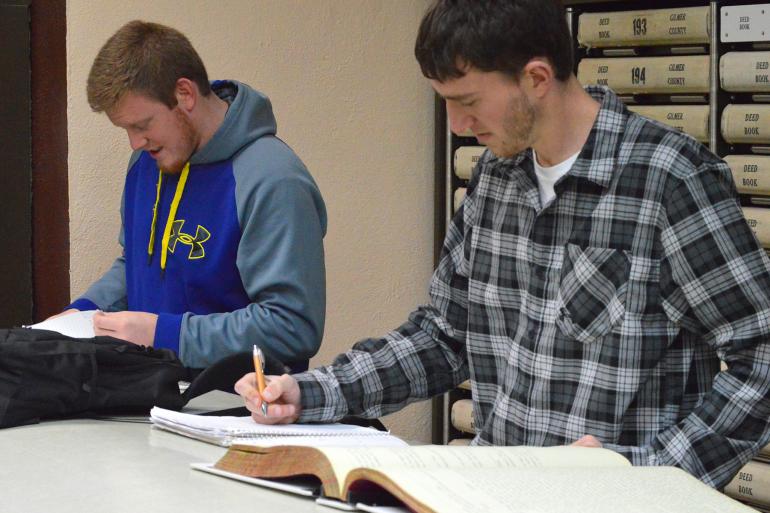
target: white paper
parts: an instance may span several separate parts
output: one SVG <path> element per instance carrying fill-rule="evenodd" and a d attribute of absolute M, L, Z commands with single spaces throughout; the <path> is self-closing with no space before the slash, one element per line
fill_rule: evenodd
<path fill-rule="evenodd" d="M 291 483 L 275 480 L 255 478 L 225 471 L 216 468 L 214 464 L 202 463 L 191 463 L 190 465 L 193 469 L 205 472 L 235 480 L 264 487 L 308 497 L 312 497 L 316 495 L 315 491 L 318 486 Z"/>
<path fill-rule="evenodd" d="M 93 325 L 93 316 L 96 310 L 89 310 L 85 311 L 79 311 L 46 320 L 36 324 L 24 326 L 26 328 L 54 331 L 66 336 L 76 338 L 93 338 L 95 335 Z"/>
<path fill-rule="evenodd" d="M 152 423 L 159 428 L 219 445 L 228 446 L 235 444 L 242 444 L 263 446 L 290 445 L 325 446 L 331 445 L 338 446 L 405 446 L 407 443 L 388 433 L 354 425 L 338 424 L 303 424 L 269 425 L 258 424 L 249 416 L 242 417 L 226 416 L 202 416 L 187 414 L 161 408 L 155 407 L 149 412 Z"/>

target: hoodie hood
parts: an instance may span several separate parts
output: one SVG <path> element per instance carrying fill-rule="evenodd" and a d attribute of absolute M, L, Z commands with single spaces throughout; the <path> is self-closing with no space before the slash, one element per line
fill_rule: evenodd
<path fill-rule="evenodd" d="M 270 100 L 263 94 L 242 83 L 232 80 L 212 81 L 212 91 L 230 104 L 223 122 L 211 139 L 204 147 L 191 156 L 190 163 L 194 165 L 212 163 L 230 159 L 243 148 L 263 136 L 276 134 L 277 127 Z"/>

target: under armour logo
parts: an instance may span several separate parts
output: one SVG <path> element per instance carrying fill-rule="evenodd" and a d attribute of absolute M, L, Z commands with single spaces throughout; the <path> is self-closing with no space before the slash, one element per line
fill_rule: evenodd
<path fill-rule="evenodd" d="M 211 236 L 209 231 L 205 228 L 199 225 L 197 227 L 196 233 L 194 237 L 188 234 L 182 232 L 182 228 L 185 222 L 184 220 L 174 220 L 172 228 L 172 232 L 170 236 L 168 248 L 171 253 L 174 253 L 177 242 L 191 246 L 188 259 L 199 259 L 204 257 L 205 253 L 203 245 Z"/>

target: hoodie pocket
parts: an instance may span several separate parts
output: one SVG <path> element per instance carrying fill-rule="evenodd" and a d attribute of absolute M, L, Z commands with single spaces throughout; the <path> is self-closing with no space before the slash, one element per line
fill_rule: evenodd
<path fill-rule="evenodd" d="M 625 313 L 625 300 L 630 270 L 629 258 L 624 251 L 609 248 L 589 247 L 580 247 L 574 244 L 567 244 L 556 303 L 557 308 L 556 325 L 567 336 L 584 343 L 591 343 L 605 336 L 622 321 Z"/>

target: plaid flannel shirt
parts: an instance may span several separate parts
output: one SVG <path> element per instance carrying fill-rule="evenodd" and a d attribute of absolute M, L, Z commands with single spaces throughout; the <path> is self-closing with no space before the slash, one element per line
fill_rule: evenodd
<path fill-rule="evenodd" d="M 588 91 L 602 106 L 576 163 L 555 186 L 556 199 L 542 206 L 529 149 L 510 159 L 498 159 L 487 150 L 474 172 L 464 201 L 450 225 L 430 289 L 431 303 L 413 312 L 406 323 L 382 338 L 363 340 L 328 366 L 299 375 L 304 421 L 333 421 L 347 414 L 376 417 L 398 410 L 408 403 L 442 393 L 471 377 L 476 444 L 551 446 L 569 443 L 589 433 L 637 465 L 676 465 L 715 487 L 722 487 L 770 438 L 770 263 L 744 219 L 728 166 L 693 139 L 661 124 L 629 112 L 610 90 L 589 86 Z M 720 358 L 730 369 L 720 373 Z"/>

